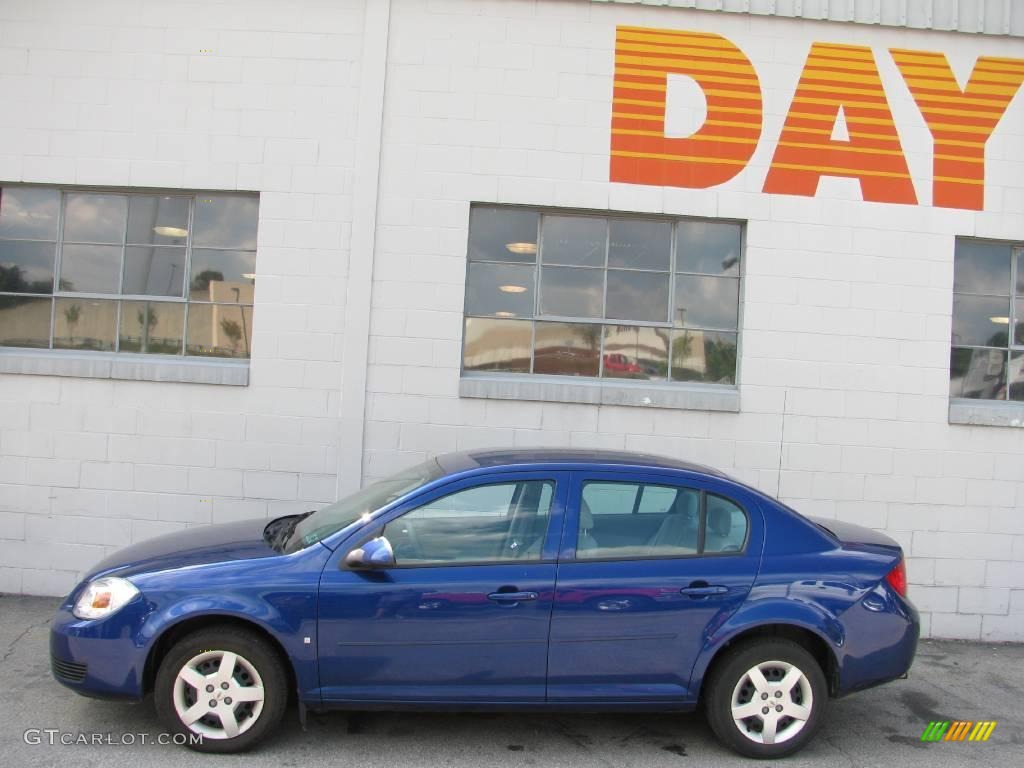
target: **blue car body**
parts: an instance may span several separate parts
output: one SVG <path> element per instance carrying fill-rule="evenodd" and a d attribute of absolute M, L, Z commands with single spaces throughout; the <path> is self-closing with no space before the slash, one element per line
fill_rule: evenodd
<path fill-rule="evenodd" d="M 821 662 L 835 696 L 904 676 L 912 663 L 920 630 L 916 610 L 884 578 L 903 557 L 897 543 L 873 531 L 832 521 L 812 522 L 758 491 L 707 468 L 663 458 L 606 452 L 541 450 L 458 453 L 439 457 L 440 476 L 323 540 L 287 554 L 269 547 L 264 536 L 267 519 L 193 528 L 128 547 L 98 565 L 63 602 L 52 625 L 51 651 L 56 679 L 80 694 L 138 700 L 150 690 L 161 653 L 185 630 L 222 620 L 258 629 L 274 641 L 289 662 L 299 701 L 311 708 L 453 707 L 472 708 L 692 709 L 698 702 L 705 674 L 718 654 L 736 640 L 757 633 L 804 638 Z M 404 513 L 452 491 L 495 480 L 536 478 L 555 482 L 547 529 L 536 561 L 392 568 L 378 572 L 346 569 L 344 555 Z M 750 524 L 741 550 L 714 555 L 639 559 L 575 559 L 582 483 L 636 481 L 682 486 L 729 498 L 745 510 Z M 88 582 L 103 575 L 130 579 L 140 593 L 121 610 L 102 620 L 76 619 L 71 610 Z M 504 593 L 533 594 L 528 602 L 494 598 Z"/>

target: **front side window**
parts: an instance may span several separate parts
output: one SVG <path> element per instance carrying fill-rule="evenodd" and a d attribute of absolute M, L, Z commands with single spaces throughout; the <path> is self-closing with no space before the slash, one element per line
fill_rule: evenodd
<path fill-rule="evenodd" d="M 462 370 L 474 373 L 488 372 L 735 385 L 742 231 L 738 222 L 577 214 L 494 206 L 473 206 L 470 220 Z"/>
<path fill-rule="evenodd" d="M 950 372 L 950 397 L 957 398 L 1024 402 L 1024 246 L 1018 244 L 960 239 L 956 243 Z"/>
<path fill-rule="evenodd" d="M 482 563 L 508 561 L 540 561 L 554 489 L 553 481 L 526 480 L 473 487 L 444 496 L 409 512 L 386 526 L 382 534 L 390 541 L 398 566 Z"/>
<path fill-rule="evenodd" d="M 583 484 L 580 500 L 580 510 L 576 541 L 576 559 L 637 559 L 657 557 L 679 557 L 742 551 L 747 535 L 747 517 L 739 506 L 723 497 L 688 488 L 645 483 L 590 481 Z"/>
<path fill-rule="evenodd" d="M 134 193 L 69 190 L 24 186 L 0 187 L 0 346 L 249 359 L 251 349 L 258 199 L 254 196 L 234 194 Z"/>

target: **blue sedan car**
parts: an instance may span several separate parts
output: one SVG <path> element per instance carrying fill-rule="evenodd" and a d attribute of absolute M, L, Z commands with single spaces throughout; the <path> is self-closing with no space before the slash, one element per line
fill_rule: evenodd
<path fill-rule="evenodd" d="M 628 453 L 552 450 L 504 450 L 446 454 L 381 481 L 318 511 L 300 515 L 195 528 L 128 547 L 98 565 L 61 605 L 51 630 L 52 668 L 58 681 L 84 695 L 133 700 L 151 693 L 165 726 L 204 752 L 235 752 L 250 747 L 273 730 L 294 694 L 300 709 L 443 708 L 469 709 L 690 710 L 702 703 L 712 729 L 723 743 L 749 757 L 781 757 L 805 745 L 820 725 L 829 699 L 906 675 L 914 657 L 919 631 L 918 614 L 907 598 L 903 555 L 896 542 L 872 530 L 834 521 L 814 521 L 713 469 L 664 458 Z"/>

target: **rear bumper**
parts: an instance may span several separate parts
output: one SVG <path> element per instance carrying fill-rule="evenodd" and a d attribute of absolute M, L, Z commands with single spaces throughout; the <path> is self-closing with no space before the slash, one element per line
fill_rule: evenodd
<path fill-rule="evenodd" d="M 837 696 L 841 696 L 907 676 L 915 657 L 920 633 L 920 622 L 917 610 L 909 600 L 899 595 L 886 585 L 880 585 L 843 615 L 847 643 L 841 664 Z"/>

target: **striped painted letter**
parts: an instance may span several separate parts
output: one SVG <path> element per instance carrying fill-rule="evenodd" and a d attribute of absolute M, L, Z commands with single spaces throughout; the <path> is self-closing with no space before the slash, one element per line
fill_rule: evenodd
<path fill-rule="evenodd" d="M 634 27 L 617 27 L 611 138 L 610 181 L 704 189 L 731 180 L 745 167 L 754 152 L 762 130 L 762 100 L 759 80 L 751 62 L 734 44 L 717 34 Z M 685 75 L 697 83 L 706 99 L 706 120 L 694 133 L 684 138 L 666 136 L 666 93 L 669 74 Z"/>
<path fill-rule="evenodd" d="M 859 178 L 863 200 L 877 202 L 915 204 L 917 199 L 899 138 L 871 49 L 860 46 L 813 43 L 806 62 L 763 188 L 763 192 L 814 196 L 821 175 Z M 841 110 L 845 121 L 845 136 L 833 137 Z"/>
<path fill-rule="evenodd" d="M 972 210 L 983 210 L 985 173 L 984 158 L 985 145 L 1024 80 L 1024 59 L 982 57 L 978 59 L 965 88 L 961 90 L 944 54 L 922 51 L 891 49 L 891 53 L 934 139 L 933 182 L 933 205 Z"/>

